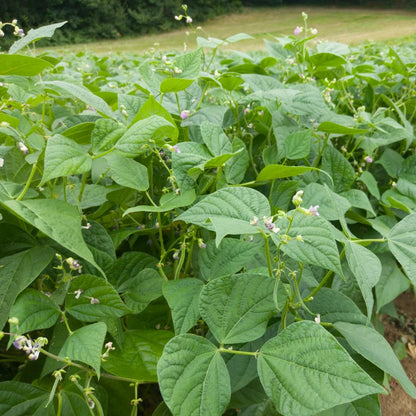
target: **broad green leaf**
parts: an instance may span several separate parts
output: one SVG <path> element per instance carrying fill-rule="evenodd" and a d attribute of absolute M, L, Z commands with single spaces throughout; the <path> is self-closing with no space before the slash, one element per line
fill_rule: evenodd
<path fill-rule="evenodd" d="M 117 289 L 120 293 L 130 285 L 130 280 L 134 277 L 141 271 L 146 268 L 154 268 L 159 261 L 158 259 L 146 253 L 133 251 L 129 251 L 124 253 L 119 259 L 117 259 L 112 268 L 108 273 L 108 279 Z"/>
<path fill-rule="evenodd" d="M 339 151 L 332 147 L 327 147 L 324 152 L 322 160 L 322 170 L 326 171 L 331 176 L 334 183 L 333 191 L 337 192 L 348 191 L 355 179 L 355 171 L 347 159 Z M 329 186 L 333 187 L 326 176 L 321 174 L 321 180 Z"/>
<path fill-rule="evenodd" d="M 141 106 L 139 111 L 133 120 L 131 124 L 133 124 L 140 120 L 148 118 L 153 115 L 156 115 L 164 118 L 172 124 L 174 124 L 174 121 L 167 109 L 157 102 L 154 96 L 150 95 L 149 99 Z"/>
<path fill-rule="evenodd" d="M 399 153 L 390 148 L 386 148 L 382 155 L 381 154 L 380 158 L 374 163 L 382 165 L 390 177 L 397 178 L 399 175 L 404 159 Z"/>
<path fill-rule="evenodd" d="M 104 227 L 99 222 L 91 221 L 87 227 L 82 229 L 82 235 L 97 264 L 106 272 L 110 269 L 116 259 L 116 253 L 110 236 Z M 87 264 L 82 271 L 86 274 L 89 273 L 85 270 L 92 268 Z"/>
<path fill-rule="evenodd" d="M 407 276 L 414 286 L 416 283 L 416 214 L 411 214 L 404 218 L 392 228 L 388 236 L 388 244 L 392 253 L 402 266 Z"/>
<path fill-rule="evenodd" d="M 62 135 L 55 135 L 48 139 L 45 154 L 45 166 L 41 184 L 55 178 L 88 172 L 91 168 L 92 162 L 91 158 L 84 148 L 79 145 L 74 141 Z"/>
<path fill-rule="evenodd" d="M 377 215 L 376 214 L 369 200 L 367 195 L 362 191 L 357 189 L 351 189 L 349 190 L 341 193 L 341 196 L 345 198 L 351 203 L 352 207 L 362 209 L 366 211 L 375 217 Z"/>
<path fill-rule="evenodd" d="M 159 146 L 163 146 L 166 141 L 175 144 L 178 137 L 178 128 L 165 119 L 157 115 L 153 115 L 148 118 L 138 121 L 129 128 L 118 141 L 115 147 L 121 152 L 131 157 L 135 157 L 146 152 L 149 145 L 151 146 L 152 141 Z"/>
<path fill-rule="evenodd" d="M 40 74 L 44 69 L 53 67 L 53 65 L 47 61 L 42 59 L 28 56 L 20 55 L 14 55 L 0 54 L 0 75 L 11 75 L 30 76 L 34 76 Z"/>
<path fill-rule="evenodd" d="M 296 176 L 300 175 L 312 170 L 319 170 L 313 167 L 299 166 L 290 166 L 274 164 L 270 164 L 261 170 L 259 174 L 256 179 L 256 181 L 265 181 Z"/>
<path fill-rule="evenodd" d="M 111 118 L 113 116 L 113 112 L 106 102 L 101 98 L 94 94 L 87 88 L 81 85 L 76 84 L 63 81 L 46 81 L 41 84 L 46 88 L 51 89 L 60 93 L 74 97 L 82 101 L 87 105 L 92 107 L 103 114 Z"/>
<path fill-rule="evenodd" d="M 76 330 L 68 336 L 58 355 L 62 358 L 68 358 L 73 361 L 78 361 L 86 364 L 92 367 L 97 374 L 98 378 L 100 377 L 101 355 L 104 341 L 107 330 L 105 323 L 101 322 L 96 323 L 84 326 Z"/>
<path fill-rule="evenodd" d="M 249 242 L 231 238 L 224 238 L 218 248 L 213 240 L 208 241 L 205 249 L 200 249 L 198 252 L 198 272 L 204 281 L 208 281 L 218 277 L 228 275 L 239 272 L 244 266 L 250 263 L 255 255 L 259 252 L 259 247 L 256 245 Z"/>
<path fill-rule="evenodd" d="M 78 124 L 63 131 L 62 130 L 62 135 L 72 140 L 78 144 L 83 145 L 89 145 L 91 141 L 91 135 L 96 125 L 92 122 L 86 122 Z"/>
<path fill-rule="evenodd" d="M 363 182 L 370 194 L 374 196 L 375 198 L 379 200 L 380 198 L 380 192 L 378 188 L 377 182 L 373 175 L 369 172 L 365 170 L 357 180 L 361 182 Z"/>
<path fill-rule="evenodd" d="M 25 251 L 14 254 L 0 259 L 0 284 L 1 288 L 0 295 L 0 327 L 2 329 L 8 318 L 10 309 L 19 293 L 20 293 L 36 279 L 42 271 L 51 261 L 56 252 L 48 247 L 35 247 Z"/>
<path fill-rule="evenodd" d="M 157 382 L 158 380 L 156 373 L 156 369 L 157 363 L 162 355 L 163 349 L 166 343 L 172 338 L 173 334 L 169 331 L 157 330 L 132 330 L 125 333 L 124 340 L 121 346 L 115 350 L 110 352 L 110 356 L 102 364 L 103 368 L 107 371 L 115 375 L 144 382 Z"/>
<path fill-rule="evenodd" d="M 368 360 L 392 376 L 401 384 L 403 388 L 411 397 L 416 398 L 416 388 L 409 379 L 394 352 L 385 338 L 373 328 L 362 325 L 343 322 L 338 322 L 333 325 L 346 339 L 353 349 L 363 356 Z"/>
<path fill-rule="evenodd" d="M 243 40 L 254 39 L 251 35 L 249 35 L 246 33 L 238 33 L 236 34 L 231 36 L 225 39 L 227 41 L 225 42 L 233 43 L 238 42 Z"/>
<path fill-rule="evenodd" d="M 84 322 L 96 322 L 105 318 L 120 317 L 128 313 L 129 310 L 122 301 L 114 288 L 102 278 L 91 275 L 80 275 L 72 280 L 68 293 L 66 297 L 65 310 L 77 319 Z M 97 299 L 99 303 L 94 303 Z"/>
<path fill-rule="evenodd" d="M 127 209 L 124 213 L 123 216 L 136 212 L 164 212 L 171 211 L 177 208 L 184 207 L 191 205 L 194 201 L 196 197 L 194 189 L 180 194 L 172 193 L 163 194 L 160 200 L 160 206 L 144 205 L 139 205 L 139 206 Z"/>
<path fill-rule="evenodd" d="M 149 182 L 147 168 L 140 163 L 130 158 L 118 154 L 113 152 L 105 157 L 110 167 L 110 176 L 117 184 L 141 191 L 146 191 L 149 187 Z"/>
<path fill-rule="evenodd" d="M 336 54 L 325 52 L 318 53 L 320 52 L 314 54 L 309 57 L 309 61 L 314 65 L 320 67 L 333 67 L 342 66 L 342 65 L 347 63 L 347 61 L 341 56 Z"/>
<path fill-rule="evenodd" d="M 211 230 L 215 230 L 217 234 L 216 243 L 219 244 L 224 236 L 228 234 L 250 234 L 259 232 L 255 226 L 250 225 L 250 222 L 255 216 L 259 218 L 270 216 L 270 208 L 267 198 L 259 192 L 251 188 L 235 187 L 230 188 L 224 188 L 209 195 L 179 216 L 177 219 L 188 223 L 192 223 Z"/>
<path fill-rule="evenodd" d="M 203 286 L 203 284 L 200 280 L 193 278 L 187 278 L 185 279 L 168 281 L 163 284 L 163 294 L 167 301 L 171 310 L 173 323 L 176 336 L 185 333 L 195 325 L 200 315 L 199 308 L 199 296 Z"/>
<path fill-rule="evenodd" d="M 313 297 L 313 301 L 307 304 L 308 309 L 313 312 L 320 315 L 321 322 L 335 323 L 340 321 L 366 325 L 367 320 L 358 307 L 352 300 L 340 292 L 329 288 L 324 287 Z"/>
<path fill-rule="evenodd" d="M 26 35 L 17 41 L 11 46 L 9 50 L 9 54 L 13 54 L 17 52 L 32 42 L 36 41 L 42 38 L 49 38 L 53 36 L 56 29 L 60 28 L 68 22 L 64 21 L 62 22 L 53 24 L 45 26 L 35 29 L 30 29 Z"/>
<path fill-rule="evenodd" d="M 153 269 L 143 269 L 137 276 L 130 278 L 126 285 L 127 286 L 124 298 L 127 306 L 135 313 L 140 313 L 154 300 L 162 296 L 162 288 L 165 281 L 157 271 Z"/>
<path fill-rule="evenodd" d="M 62 201 L 51 199 L 40 199 L 36 200 L 10 201 L 0 202 L 2 205 L 24 221 L 32 225 L 61 245 L 92 264 L 103 274 L 103 271 L 95 261 L 91 253 L 82 237 L 81 228 L 81 219 L 76 208 Z"/>
<path fill-rule="evenodd" d="M 345 253 L 348 264 L 357 281 L 366 304 L 368 318 L 371 317 L 374 301 L 372 290 L 379 280 L 382 268 L 381 263 L 377 256 L 368 249 L 358 244 L 349 241 L 345 243 Z"/>
<path fill-rule="evenodd" d="M 201 48 L 181 55 L 177 55 L 175 58 L 175 65 L 178 69 L 182 71 L 180 74 L 176 74 L 176 78 L 189 79 L 195 79 L 199 75 L 203 61 L 204 57 L 203 52 Z"/>
<path fill-rule="evenodd" d="M 160 92 L 165 93 L 177 92 L 182 91 L 188 88 L 188 87 L 195 81 L 191 79 L 171 78 L 165 78 L 160 85 Z"/>
<path fill-rule="evenodd" d="M 262 336 L 266 330 L 268 321 L 276 310 L 273 299 L 274 279 L 267 276 L 246 273 L 237 275 L 220 277 L 209 282 L 201 291 L 199 306 L 202 317 L 219 343 L 224 344 L 242 343 L 252 341 Z"/>
<path fill-rule="evenodd" d="M 55 416 L 55 411 L 52 405 L 45 407 L 49 397 L 49 392 L 36 387 L 30 384 L 17 381 L 5 381 L 0 383 L 0 414 L 4 416 Z"/>
<path fill-rule="evenodd" d="M 346 135 L 365 134 L 368 130 L 369 129 L 364 129 L 352 127 L 350 127 L 336 123 L 328 121 L 323 121 L 325 122 L 320 123 L 318 127 L 318 131 L 322 131 L 322 132 L 342 135 Z"/>
<path fill-rule="evenodd" d="M 62 392 L 62 416 L 91 416 L 90 410 L 88 405 L 84 397 L 79 394 L 64 389 L 60 392 Z"/>
<path fill-rule="evenodd" d="M 311 130 L 307 130 L 303 131 L 299 131 L 289 134 L 285 139 L 285 147 L 286 157 L 291 160 L 294 160 L 306 158 L 309 154 L 310 150 L 310 143 L 312 134 Z"/>
<path fill-rule="evenodd" d="M 227 161 L 225 165 L 224 172 L 227 182 L 231 184 L 238 184 L 243 180 L 249 165 L 249 155 L 247 151 L 246 147 L 243 141 L 237 137 L 234 137 L 232 143 L 232 153 L 238 153 L 238 157 L 234 157 Z"/>
<path fill-rule="evenodd" d="M 319 215 L 330 221 L 338 220 L 342 222 L 344 220 L 345 214 L 351 207 L 351 203 L 344 197 L 332 191 L 328 186 L 317 183 L 310 183 L 305 187 L 303 197 L 302 195 L 303 206 L 307 207 L 319 205 Z"/>
<path fill-rule="evenodd" d="M 217 156 L 228 153 L 232 153 L 232 145 L 229 139 L 221 127 L 215 124 L 205 121 L 200 126 L 202 138 L 208 149 L 212 155 Z"/>
<path fill-rule="evenodd" d="M 162 402 L 161 402 L 152 414 L 152 416 L 172 416 L 172 414 L 164 401 Z"/>
<path fill-rule="evenodd" d="M 378 399 L 378 395 L 370 395 L 358 400 L 354 401 L 350 403 L 346 403 L 320 413 L 314 416 L 381 416 L 380 404 Z"/>
<path fill-rule="evenodd" d="M 288 243 L 281 246 L 281 250 L 287 255 L 295 260 L 314 265 L 333 271 L 342 276 L 342 273 L 337 246 L 332 230 L 331 225 L 328 221 L 320 217 L 311 216 L 307 216 L 301 213 L 296 213 L 289 232 L 291 239 Z M 283 230 L 287 229 L 287 220 L 278 221 L 278 226 Z M 276 245 L 280 245 L 280 237 L 276 234 L 270 234 Z M 296 239 L 298 235 L 302 236 L 303 242 Z"/>
<path fill-rule="evenodd" d="M 158 365 L 157 371 L 160 389 L 164 399 L 174 416 L 208 415 L 213 416 L 221 416 L 229 403 L 231 393 L 229 375 L 225 364 L 217 348 L 205 338 L 191 334 L 185 334 L 174 337 L 166 346 Z"/>
<path fill-rule="evenodd" d="M 293 324 L 263 345 L 258 358 L 258 370 L 261 382 L 267 394 L 273 401 L 278 411 L 285 415 L 296 415 L 309 416 L 343 403 L 347 403 L 368 395 L 376 393 L 384 393 L 384 389 L 371 379 L 355 362 L 333 336 L 318 324 L 308 321 L 302 321 Z"/>
<path fill-rule="evenodd" d="M 388 253 L 383 253 L 383 255 L 379 257 L 382 265 L 382 270 L 380 279 L 375 288 L 377 303 L 377 311 L 379 312 L 382 307 L 388 304 L 398 297 L 403 292 L 409 289 L 410 285 L 409 281 L 399 268 L 393 256 Z"/>
<path fill-rule="evenodd" d="M 201 143 L 187 142 L 182 142 L 177 145 L 180 153 L 172 152 L 172 167 L 174 175 L 181 191 L 186 191 L 193 189 L 195 181 L 188 174 L 189 170 L 197 166 L 201 166 L 201 169 L 203 169 L 204 164 L 212 157 L 206 148 Z"/>
<path fill-rule="evenodd" d="M 17 317 L 19 322 L 18 326 L 20 333 L 24 334 L 30 331 L 48 328 L 54 325 L 60 315 L 60 309 L 48 296 L 34 289 L 27 289 L 18 296 L 10 311 L 10 317 Z"/>
<path fill-rule="evenodd" d="M 100 119 L 96 121 L 94 129 L 91 135 L 91 143 L 93 152 L 96 154 L 107 151 L 114 147 L 116 143 L 123 135 L 126 131 L 126 128 L 124 126 L 113 120 L 107 119 Z"/>

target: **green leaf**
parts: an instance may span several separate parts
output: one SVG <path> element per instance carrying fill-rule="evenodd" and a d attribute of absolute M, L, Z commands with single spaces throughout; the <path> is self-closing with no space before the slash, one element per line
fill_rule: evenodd
<path fill-rule="evenodd" d="M 355 179 L 355 171 L 347 159 L 339 151 L 332 147 L 326 147 L 322 160 L 322 169 L 328 173 L 332 177 L 334 184 L 333 190 L 336 192 L 348 191 Z M 332 185 L 327 177 L 321 174 L 321 180 L 332 188 Z"/>
<path fill-rule="evenodd" d="M 140 120 L 148 118 L 153 115 L 156 115 L 164 118 L 172 124 L 174 125 L 174 121 L 168 110 L 156 101 L 153 95 L 150 95 L 147 101 L 143 104 L 133 120 L 131 124 L 133 124 Z"/>
<path fill-rule="evenodd" d="M 81 219 L 76 208 L 60 200 L 48 199 L 40 199 L 36 200 L 10 201 L 0 201 L 0 203 L 14 214 L 26 222 L 32 225 L 61 245 L 92 264 L 102 273 L 105 274 L 100 267 L 95 261 L 91 253 L 82 237 L 81 228 Z"/>
<path fill-rule="evenodd" d="M 55 416 L 55 411 L 53 406 L 45 407 L 49 397 L 49 392 L 26 383 L 15 381 L 5 381 L 0 383 L 0 413 L 4 416 Z"/>
<path fill-rule="evenodd" d="M 17 52 L 32 42 L 34 42 L 42 38 L 49 38 L 53 36 L 56 29 L 60 28 L 68 22 L 64 21 L 62 22 L 53 24 L 45 26 L 35 29 L 30 29 L 26 35 L 17 41 L 11 46 L 9 50 L 9 54 L 13 54 Z"/>
<path fill-rule="evenodd" d="M 384 389 L 375 382 L 362 370 L 342 347 L 333 336 L 318 324 L 308 321 L 302 321 L 293 324 L 263 345 L 258 358 L 258 370 L 261 382 L 267 394 L 273 401 L 278 411 L 283 414 L 309 416 L 343 403 L 347 403 L 373 393 L 384 393 Z"/>
<path fill-rule="evenodd" d="M 259 232 L 254 226 L 250 225 L 250 221 L 255 216 L 259 218 L 270 215 L 270 208 L 267 198 L 259 192 L 251 188 L 235 187 L 230 188 L 224 188 L 209 195 L 179 216 L 177 220 L 195 224 L 207 229 L 216 231 L 217 235 L 216 240 L 218 246 L 224 236 L 228 234 L 250 234 Z"/>
<path fill-rule="evenodd" d="M 379 312 L 382 307 L 388 304 L 398 297 L 403 292 L 409 289 L 410 285 L 409 281 L 399 268 L 393 256 L 388 253 L 383 253 L 383 255 L 379 257 L 382 265 L 382 270 L 380 279 L 375 288 L 377 303 L 377 311 Z"/>
<path fill-rule="evenodd" d="M 243 267 L 251 262 L 253 258 L 259 251 L 259 247 L 256 245 L 249 242 L 232 238 L 224 238 L 218 248 L 213 240 L 208 241 L 205 249 L 200 249 L 198 252 L 198 272 L 201 278 L 207 281 L 214 279 L 218 277 L 228 275 L 239 272 Z"/>
<path fill-rule="evenodd" d="M 365 325 L 367 320 L 358 307 L 351 299 L 340 292 L 323 286 L 317 294 L 313 296 L 313 301 L 307 304 L 309 310 L 312 312 L 320 315 L 321 322 L 334 323 L 339 321 L 362 324 Z"/>
<path fill-rule="evenodd" d="M 202 47 L 198 49 L 181 55 L 177 55 L 175 58 L 175 66 L 182 71 L 180 74 L 176 74 L 176 78 L 189 79 L 193 79 L 197 78 L 201 70 L 201 68 L 204 58 Z"/>
<path fill-rule="evenodd" d="M 66 297 L 65 310 L 77 319 L 84 322 L 95 322 L 105 318 L 120 317 L 130 312 L 122 301 L 114 288 L 102 278 L 90 275 L 82 275 L 74 278 L 71 282 L 70 288 Z M 91 299 L 97 299 L 100 303 L 91 303 Z M 79 297 L 76 293 L 80 293 Z"/>
<path fill-rule="evenodd" d="M 175 143 L 178 137 L 178 128 L 165 119 L 157 115 L 153 115 L 146 119 L 140 120 L 131 126 L 116 143 L 116 149 L 125 154 L 134 157 L 146 152 L 149 145 L 149 142 L 154 141 L 157 146 L 164 146 L 166 137 L 168 142 Z"/>
<path fill-rule="evenodd" d="M 146 191 L 149 187 L 149 183 L 147 167 L 138 162 L 113 152 L 105 157 L 110 167 L 110 176 L 117 184 L 141 191 Z"/>
<path fill-rule="evenodd" d="M 363 182 L 370 194 L 374 196 L 375 198 L 379 200 L 380 198 L 380 193 L 378 187 L 377 182 L 373 175 L 369 172 L 365 170 L 357 180 L 361 182 Z"/>
<path fill-rule="evenodd" d="M 102 224 L 92 221 L 87 224 L 89 224 L 89 228 L 83 228 L 82 233 L 83 237 L 95 260 L 100 267 L 106 272 L 110 269 L 116 259 L 116 255 L 112 240 L 110 236 Z M 89 274 L 87 270 L 92 268 L 88 265 L 84 265 L 83 273 Z M 95 274 L 95 270 L 91 274 Z"/>
<path fill-rule="evenodd" d="M 211 157 L 210 153 L 206 149 L 202 144 L 191 142 L 182 142 L 177 145 L 180 153 L 172 152 L 172 167 L 174 175 L 181 191 L 187 191 L 194 188 L 194 179 L 188 175 L 188 171 L 196 166 L 204 165 Z"/>
<path fill-rule="evenodd" d="M 308 216 L 298 212 L 294 217 L 290 230 L 289 235 L 291 239 L 288 243 L 281 246 L 281 250 L 287 255 L 295 260 L 314 265 L 333 271 L 342 276 L 342 272 L 336 242 L 332 231 L 331 224 L 322 217 Z M 270 234 L 276 245 L 280 245 L 280 237 L 276 234 Z M 287 229 L 287 220 L 278 222 L 278 226 L 283 230 Z M 304 241 L 299 241 L 295 238 L 300 234 Z"/>
<path fill-rule="evenodd" d="M 173 280 L 165 282 L 163 286 L 163 294 L 167 301 L 171 310 L 173 323 L 175 331 L 175 335 L 183 334 L 193 327 L 200 315 L 199 308 L 199 296 L 203 286 L 203 284 L 200 280 L 193 278 L 186 278 L 179 280 Z"/>
<path fill-rule="evenodd" d="M 158 377 L 160 389 L 164 399 L 174 416 L 208 415 L 213 416 L 221 416 L 229 403 L 231 393 L 229 375 L 225 364 L 217 348 L 205 338 L 191 334 L 185 334 L 174 337 L 166 346 L 158 365 Z"/>
<path fill-rule="evenodd" d="M 374 302 L 372 290 L 377 283 L 380 277 L 382 268 L 380 261 L 377 256 L 368 249 L 359 244 L 348 241 L 345 244 L 345 253 L 348 264 L 357 281 L 366 304 L 368 317 L 371 317 Z"/>
<path fill-rule="evenodd" d="M 153 269 L 144 269 L 136 276 L 130 279 L 127 283 L 127 289 L 124 296 L 126 304 L 134 313 L 140 313 L 154 300 L 162 296 L 162 288 L 165 281 L 157 271 Z"/>
<path fill-rule="evenodd" d="M 125 253 L 118 259 L 117 259 L 112 268 L 108 274 L 108 279 L 117 289 L 120 293 L 129 286 L 130 279 L 136 276 L 141 271 L 146 268 L 154 268 L 159 261 L 158 259 L 146 253 L 140 252 L 130 251 Z"/>
<path fill-rule="evenodd" d="M 388 238 L 388 244 L 392 253 L 402 266 L 408 278 L 409 278 L 413 285 L 416 285 L 416 214 L 411 214 L 404 218 L 391 229 Z"/>
<path fill-rule="evenodd" d="M 126 128 L 117 122 L 113 120 L 107 119 L 100 119 L 96 121 L 94 129 L 91 135 L 91 141 L 92 149 L 95 154 L 99 154 L 101 152 L 105 152 L 109 150 L 114 147 L 116 143 L 123 135 L 126 131 Z"/>
<path fill-rule="evenodd" d="M 371 395 L 363 398 L 350 403 L 346 403 L 320 413 L 314 416 L 381 416 L 380 404 L 378 399 L 378 395 Z"/>
<path fill-rule="evenodd" d="M 19 333 L 24 334 L 30 331 L 48 328 L 54 325 L 60 315 L 60 309 L 50 298 L 41 292 L 29 288 L 20 294 L 16 300 L 10 311 L 10 317 L 14 317 L 18 318 L 19 323 L 18 325 Z"/>
<path fill-rule="evenodd" d="M 45 154 L 45 166 L 43 175 L 41 185 L 50 180 L 58 177 L 84 173 L 91 169 L 92 162 L 91 158 L 84 148 L 79 145 L 74 141 L 62 135 L 55 135 L 48 139 Z"/>
<path fill-rule="evenodd" d="M 92 122 L 83 122 L 85 123 L 80 123 L 67 129 L 62 131 L 62 135 L 72 140 L 78 144 L 83 145 L 89 145 L 91 141 L 91 135 L 96 125 Z"/>
<path fill-rule="evenodd" d="M 145 205 L 141 205 L 128 209 L 124 212 L 123 216 L 136 212 L 163 212 L 172 211 L 177 208 L 182 207 L 188 206 L 192 204 L 196 198 L 195 192 L 194 190 L 190 190 L 180 194 L 172 193 L 163 194 L 160 200 L 160 206 Z"/>
<path fill-rule="evenodd" d="M 273 290 L 275 283 L 274 279 L 264 275 L 248 274 L 237 275 L 220 277 L 211 281 L 202 289 L 200 297 L 200 311 L 202 317 L 219 343 L 224 344 L 242 343 L 252 341 L 262 336 L 266 330 L 268 321 L 276 310 L 273 299 Z"/>
<path fill-rule="evenodd" d="M 189 79 L 173 78 L 165 78 L 160 85 L 160 92 L 165 93 L 177 92 L 182 91 L 188 88 L 194 81 L 194 80 Z"/>
<path fill-rule="evenodd" d="M 78 361 L 86 364 L 92 367 L 97 374 L 98 378 L 100 377 L 101 355 L 104 341 L 107 330 L 105 323 L 101 322 L 96 323 L 81 327 L 68 336 L 58 355 L 62 358 L 68 358 L 73 361 Z"/>
<path fill-rule="evenodd" d="M 299 166 L 290 166 L 274 164 L 270 164 L 263 168 L 260 172 L 255 181 L 265 181 L 284 178 L 300 175 L 312 170 L 319 170 L 313 167 Z"/>
<path fill-rule="evenodd" d="M 231 184 L 238 184 L 243 180 L 249 165 L 249 155 L 247 151 L 246 147 L 243 141 L 237 137 L 234 137 L 232 143 L 232 153 L 238 153 L 238 157 L 234 157 L 227 161 L 225 165 L 224 172 L 227 182 Z"/>
<path fill-rule="evenodd" d="M 373 216 L 374 216 L 375 218 L 376 214 L 369 200 L 367 195 L 362 191 L 357 189 L 351 189 L 342 193 L 341 192 L 341 196 L 345 198 L 351 203 L 352 207 L 354 207 L 365 210 Z"/>
<path fill-rule="evenodd" d="M 36 279 L 42 271 L 51 261 L 55 253 L 50 247 L 35 247 L 25 251 L 0 259 L 0 284 L 1 288 L 0 295 L 0 328 L 2 328 L 7 320 L 10 309 L 19 293 L 20 293 Z"/>
<path fill-rule="evenodd" d="M 325 52 L 327 53 L 324 52 L 320 53 L 316 53 L 312 55 L 309 57 L 309 61 L 314 65 L 320 67 L 333 67 L 342 66 L 342 65 L 347 63 L 347 61 L 341 56 L 336 54 Z"/>
<path fill-rule="evenodd" d="M 312 130 L 307 130 L 303 131 L 299 131 L 289 134 L 285 139 L 285 147 L 286 157 L 291 160 L 294 160 L 306 158 L 309 154 L 310 150 L 310 143 L 312 134 Z"/>
<path fill-rule="evenodd" d="M 61 390 L 62 394 L 62 416 L 91 416 L 90 410 L 86 401 L 84 397 L 79 394 L 63 389 Z"/>
<path fill-rule="evenodd" d="M 343 322 L 338 322 L 333 325 L 345 338 L 352 348 L 368 360 L 393 377 L 401 384 L 403 388 L 411 397 L 416 398 L 416 388 L 409 379 L 394 352 L 385 338 L 378 332 L 374 329 L 370 327 L 362 325 Z"/>
<path fill-rule="evenodd" d="M 33 76 L 37 75 L 43 71 L 44 69 L 53 67 L 52 64 L 42 59 L 38 58 L 21 55 L 14 55 L 0 54 L 0 75 L 12 75 L 29 76 Z"/>
<path fill-rule="evenodd" d="M 225 133 L 221 127 L 208 121 L 204 121 L 200 127 L 203 140 L 212 155 L 217 156 L 228 153 L 232 153 L 232 145 L 230 141 Z"/>
<path fill-rule="evenodd" d="M 343 135 L 347 135 L 364 134 L 369 130 L 367 129 L 363 129 L 352 127 L 350 127 L 333 122 L 327 121 L 323 121 L 325 122 L 320 123 L 318 127 L 318 131 L 323 131 L 321 132 Z"/>
<path fill-rule="evenodd" d="M 173 334 L 169 331 L 157 330 L 132 330 L 126 332 L 124 336 L 124 340 L 121 346 L 115 350 L 111 351 L 110 355 L 102 365 L 105 370 L 115 375 L 144 382 L 158 382 L 156 371 L 157 363 L 162 355 L 163 348 L 168 341 L 172 338 Z"/>
<path fill-rule="evenodd" d="M 60 93 L 74 97 L 82 101 L 87 105 L 92 107 L 103 114 L 111 118 L 113 116 L 113 112 L 106 102 L 101 98 L 94 94 L 87 88 L 81 85 L 76 84 L 63 81 L 46 81 L 41 84 L 46 88 L 48 88 Z"/>

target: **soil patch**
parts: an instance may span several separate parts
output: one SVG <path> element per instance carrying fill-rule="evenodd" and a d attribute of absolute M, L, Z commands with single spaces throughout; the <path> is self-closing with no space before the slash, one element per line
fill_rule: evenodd
<path fill-rule="evenodd" d="M 389 343 L 392 345 L 397 341 L 406 341 L 408 356 L 401 362 L 404 369 L 412 382 L 416 385 L 416 299 L 414 294 L 410 292 L 406 292 L 399 296 L 394 302 L 400 319 L 393 319 L 387 316 L 383 316 L 384 334 Z M 380 395 L 380 399 L 382 412 L 382 416 L 416 416 L 416 400 L 407 395 L 395 379 L 390 380 L 391 395 Z"/>

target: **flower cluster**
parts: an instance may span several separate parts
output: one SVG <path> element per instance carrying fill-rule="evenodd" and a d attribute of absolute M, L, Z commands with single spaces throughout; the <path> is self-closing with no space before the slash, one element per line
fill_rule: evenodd
<path fill-rule="evenodd" d="M 106 350 L 102 355 L 101 357 L 102 361 L 106 361 L 104 360 L 109 357 L 109 354 L 111 350 L 115 350 L 115 347 L 113 347 L 113 343 L 111 342 L 107 342 L 105 345 Z"/>
<path fill-rule="evenodd" d="M 263 216 L 263 221 L 264 225 L 268 230 L 274 232 L 272 233 L 276 233 L 280 232 L 280 228 L 275 225 L 273 221 L 273 217 L 269 217 Z M 257 226 L 259 222 L 257 217 L 255 215 L 251 221 L 250 219 L 250 225 L 254 225 Z"/>
<path fill-rule="evenodd" d="M 79 272 L 77 273 L 81 273 L 82 266 L 79 264 L 78 260 L 74 259 L 71 257 L 70 257 L 65 260 L 66 262 L 69 266 L 70 270 L 75 270 Z"/>
<path fill-rule="evenodd" d="M 25 336 L 17 336 L 13 342 L 13 346 L 19 350 L 23 350 L 27 354 L 29 359 L 33 361 L 38 359 L 42 347 L 48 343 L 48 338 L 40 337 L 33 341 Z"/>

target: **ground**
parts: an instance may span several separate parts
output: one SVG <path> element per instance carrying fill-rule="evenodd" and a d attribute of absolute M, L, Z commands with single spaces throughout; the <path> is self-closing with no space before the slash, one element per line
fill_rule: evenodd
<path fill-rule="evenodd" d="M 385 336 L 391 345 L 400 340 L 404 337 L 408 340 L 407 344 L 408 356 L 401 362 L 411 381 L 416 385 L 416 348 L 414 348 L 416 341 L 415 335 L 416 323 L 416 302 L 415 295 L 410 292 L 406 292 L 397 298 L 394 303 L 401 319 L 397 320 L 392 319 L 387 316 L 383 316 L 383 323 L 385 332 Z M 382 410 L 382 416 L 416 416 L 416 400 L 411 398 L 407 395 L 396 381 L 393 378 L 390 383 L 391 395 L 381 395 L 380 399 Z"/>

